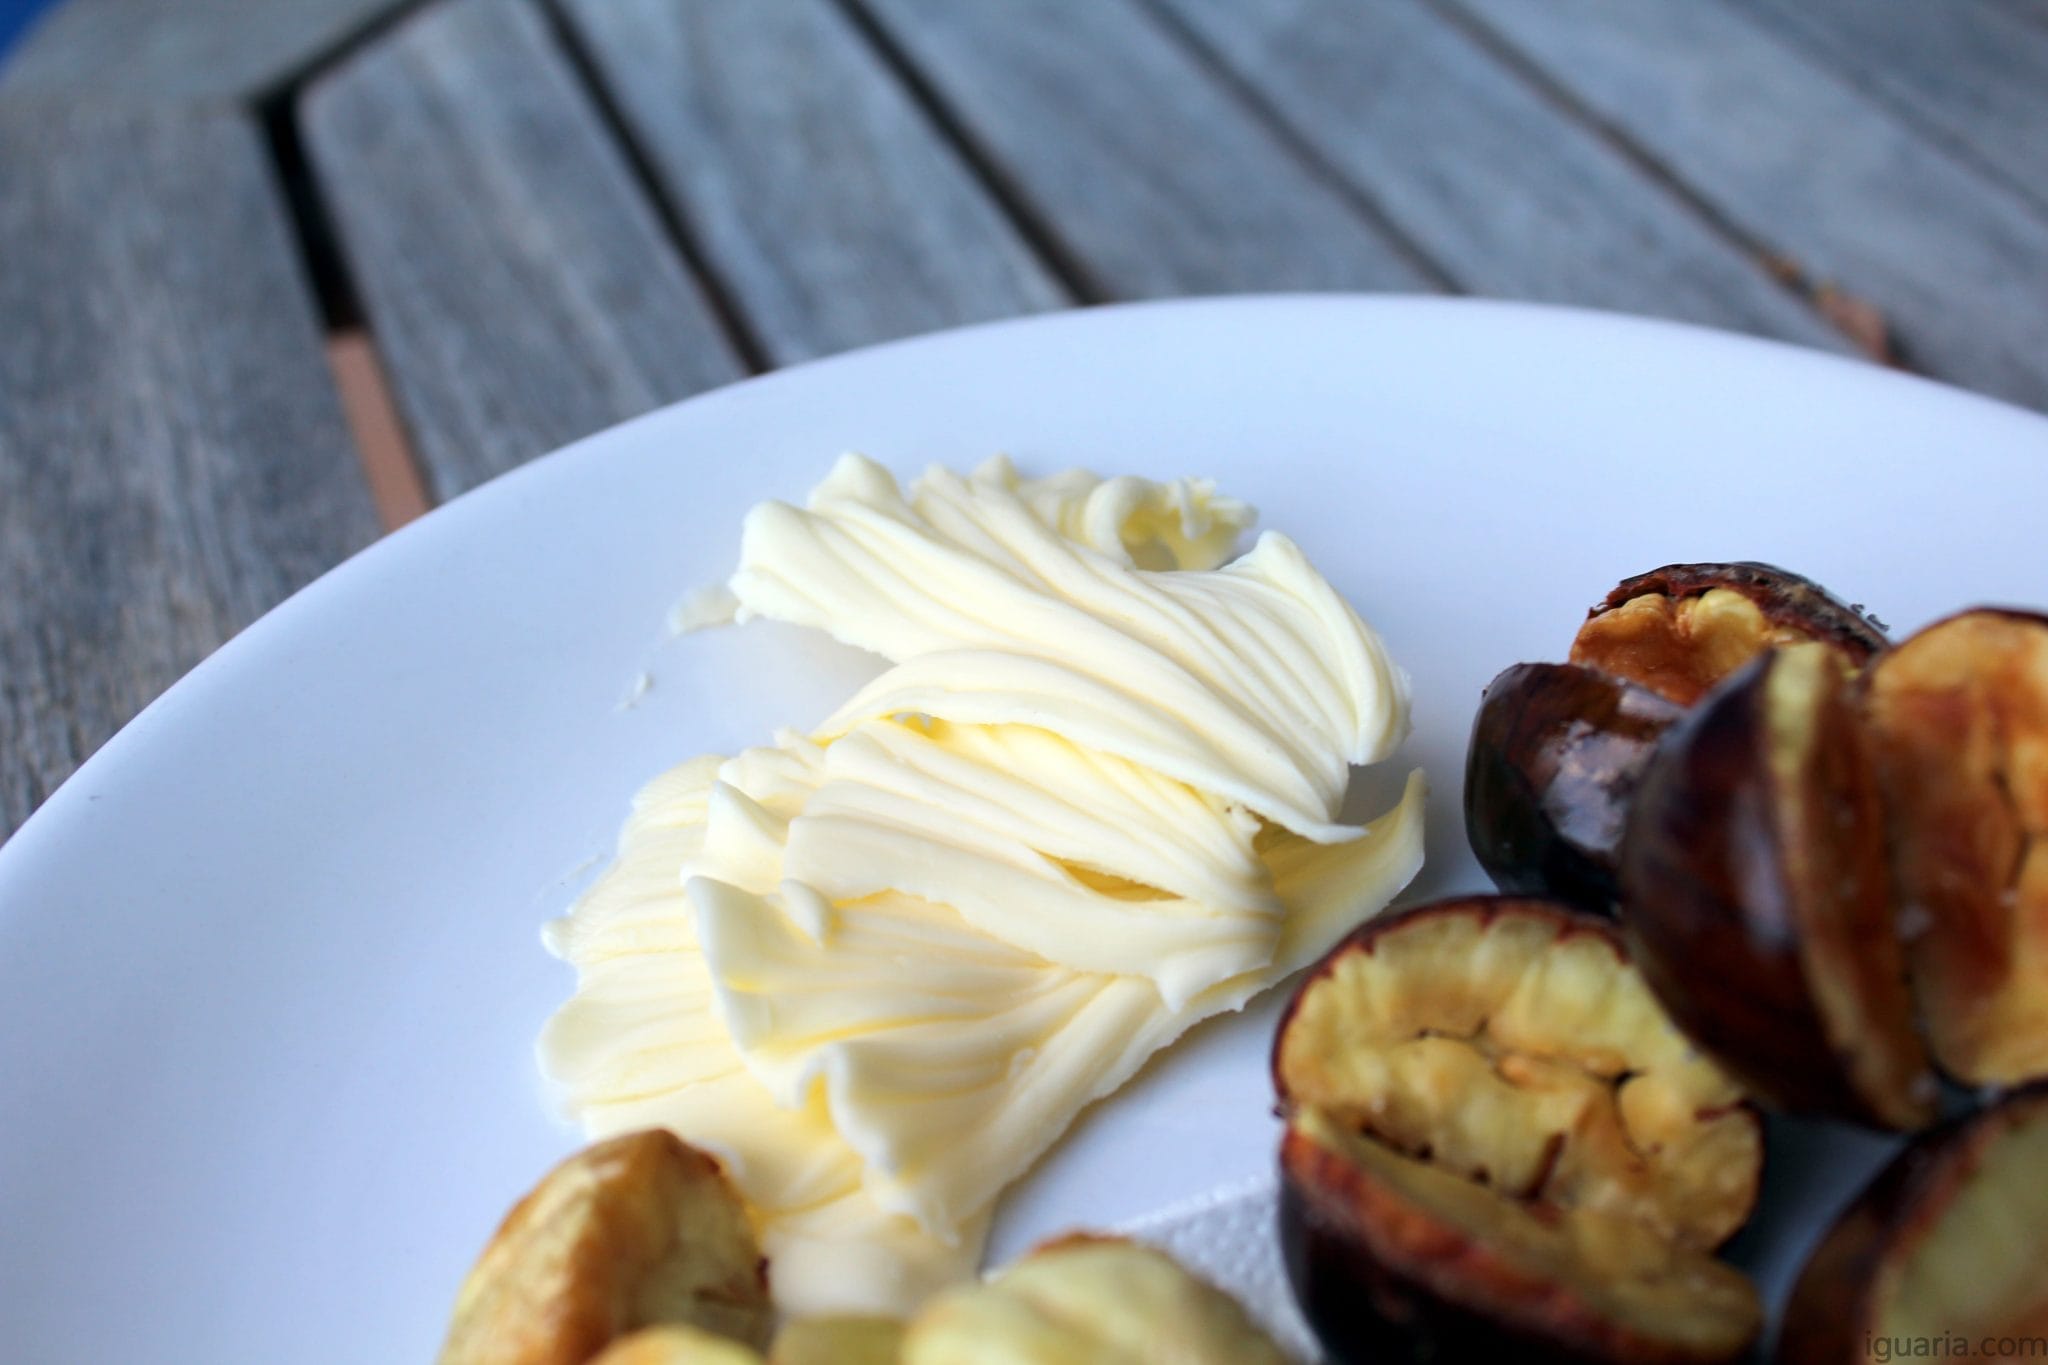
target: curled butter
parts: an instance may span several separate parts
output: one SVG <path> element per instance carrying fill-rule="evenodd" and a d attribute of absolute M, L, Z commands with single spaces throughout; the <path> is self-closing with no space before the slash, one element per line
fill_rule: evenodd
<path fill-rule="evenodd" d="M 1352 923 L 1382 908 L 1421 865 L 1422 781 L 1413 773 L 1398 805 L 1363 826 L 1339 819 L 1352 765 L 1384 760 L 1407 732 L 1406 682 L 1375 636 L 1286 538 L 1268 533 L 1247 556 L 1224 563 L 1253 513 L 1198 481 L 1106 480 L 1081 472 L 1025 481 L 1002 459 L 962 476 L 936 468 L 905 491 L 872 461 L 846 456 L 801 508 L 767 502 L 748 515 L 729 614 L 812 625 L 893 662 L 821 727 L 727 759 L 697 759 L 654 781 L 637 801 L 612 868 L 548 938 L 578 972 L 578 990 L 544 1031 L 541 1060 L 593 1135 L 660 1124 L 722 1155 L 760 1219 L 778 1301 L 788 1312 L 901 1312 L 975 1266 L 994 1199 L 1094 1100 L 1110 1093 L 1181 1032 L 1316 958 Z"/>

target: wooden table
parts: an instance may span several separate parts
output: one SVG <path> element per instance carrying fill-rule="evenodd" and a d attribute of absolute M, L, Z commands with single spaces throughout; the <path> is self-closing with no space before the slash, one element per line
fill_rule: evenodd
<path fill-rule="evenodd" d="M 2030 406 L 2048 408 L 2048 0 L 317 0 L 66 0 L 0 71 L 0 828 L 10 831 L 113 730 L 227 636 L 388 527 L 572 438 L 754 371 L 931 328 L 1104 300 L 1247 290 L 1459 291 L 1657 314 L 1878 357 Z"/>

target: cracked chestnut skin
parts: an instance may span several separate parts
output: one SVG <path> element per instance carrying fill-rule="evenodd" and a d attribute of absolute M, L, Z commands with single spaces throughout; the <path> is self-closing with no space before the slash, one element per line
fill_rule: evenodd
<path fill-rule="evenodd" d="M 1933 1051 L 1944 1070 L 1966 1084 L 2007 1086 L 2048 1075 L 2048 617 L 2015 608 L 1977 608 L 1929 625 L 1886 655 L 1865 679 L 1865 704 L 1890 824 L 1889 839 L 1915 995 Z"/>
<path fill-rule="evenodd" d="M 1765 1102 L 1786 1111 L 1833 1117 L 1873 1127 L 1912 1130 L 1931 1122 L 1939 1092 L 1915 1027 L 1893 900 L 1876 772 L 1847 665 L 1824 646 L 1808 643 L 1768 651 L 1724 683 L 1666 737 L 1635 796 L 1623 844 L 1620 876 L 1630 948 L 1647 981 L 1678 1024 Z"/>
<path fill-rule="evenodd" d="M 1880 1340 L 1943 1338 L 1977 1344 L 1986 1336 L 2038 1337 L 2048 1333 L 2048 1279 L 2039 1269 L 2048 1241 L 2048 1185 L 2040 1177 L 2048 1156 L 2048 1087 L 2038 1085 L 2014 1092 L 1994 1106 L 1923 1133 L 1904 1148 L 1841 1213 L 1808 1258 L 1786 1304 L 1775 1358 L 1783 1365 L 1857 1365 L 1877 1359 L 1872 1347 Z"/>
<path fill-rule="evenodd" d="M 1764 563 L 1672 564 L 1626 579 L 1590 610 L 1564 664 L 1522 664 L 1504 671 L 1487 688 L 1475 719 L 1466 768 L 1465 809 L 1468 839 L 1478 860 L 1502 891 L 1552 896 L 1591 912 L 1613 914 L 1617 908 L 1619 843 L 1630 802 L 1659 738 L 1713 686 L 1771 646 L 1816 640 L 1858 670 L 1887 647 L 1884 635 L 1872 621 L 1802 576 Z"/>
<path fill-rule="evenodd" d="M 1510 666 L 1488 685 L 1477 713 L 1468 751 L 1464 798 L 1468 839 L 1479 862 L 1502 892 L 1553 896 L 1594 913 L 1613 913 L 1618 898 L 1617 861 L 1628 805 L 1658 740 L 1684 713 L 1682 708 L 1646 688 L 1582 665 L 1532 663 Z"/>
<path fill-rule="evenodd" d="M 1365 924 L 1312 970 L 1283 1014 L 1272 1061 L 1286 1127 L 1281 1150 L 1281 1242 L 1296 1296 L 1333 1360 L 1732 1361 L 1750 1346 L 1761 1318 L 1753 1288 L 1711 1251 L 1743 1224 L 1754 1204 L 1761 1164 L 1761 1131 L 1737 1088 L 1678 1034 L 1634 972 L 1613 924 L 1537 898 L 1467 896 Z"/>

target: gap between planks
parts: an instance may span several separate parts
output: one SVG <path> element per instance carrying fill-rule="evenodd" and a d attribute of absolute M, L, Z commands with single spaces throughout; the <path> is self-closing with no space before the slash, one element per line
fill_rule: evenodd
<path fill-rule="evenodd" d="M 1607 117 L 1493 26 L 1486 18 L 1466 8 L 1465 0 L 1424 0 L 1425 4 L 1521 80 L 1534 93 L 1603 142 L 1646 177 L 1677 198 L 1711 230 L 1754 261 L 1793 296 L 1803 301 L 1869 359 L 1890 368 L 1919 372 L 1893 332 L 1888 318 L 1871 303 L 1825 280 L 1816 280 L 1799 262 L 1773 248 L 1701 192 L 1624 127 Z"/>
<path fill-rule="evenodd" d="M 1472 288 L 1394 218 L 1360 180 L 1345 173 L 1310 137 L 1304 136 L 1268 95 L 1232 66 L 1213 44 L 1161 0 L 1138 0 L 1138 8 L 1182 49 L 1289 153 L 1395 247 L 1425 279 L 1446 294 L 1472 294 Z"/>
<path fill-rule="evenodd" d="M 760 339 L 723 279 L 714 271 L 680 204 L 670 193 L 649 152 L 625 114 L 582 35 L 562 11 L 557 0 L 535 0 L 543 24 L 594 113 L 621 154 L 629 172 L 687 273 L 691 275 L 718 325 L 749 374 L 760 374 L 774 368 Z"/>
<path fill-rule="evenodd" d="M 671 197 L 645 146 L 598 68 L 598 62 L 556 0 L 536 0 L 542 23 L 604 129 L 623 158 L 640 193 L 702 295 L 735 354 L 753 376 L 775 367 L 724 280 L 713 269 L 677 201 Z"/>
<path fill-rule="evenodd" d="M 387 533 L 422 516 L 432 505 L 419 461 L 409 439 L 335 233 L 322 188 L 308 161 L 298 125 L 297 98 L 304 85 L 390 33 L 425 7 L 429 0 L 398 0 L 248 101 L 264 138 L 284 204 L 292 241 L 325 324 L 325 356 L 379 525 Z"/>
<path fill-rule="evenodd" d="M 1029 196 L 994 155 L 973 136 L 959 114 L 862 0 L 832 0 L 879 61 L 894 76 L 934 130 L 970 170 L 1007 221 L 1075 305 L 1085 306 L 1110 301 L 1116 295 L 1062 239 L 1049 220 L 1031 205 Z"/>
<path fill-rule="evenodd" d="M 337 386 L 346 423 L 354 442 L 379 520 L 387 533 L 423 515 L 430 506 L 420 468 L 403 428 L 381 362 L 367 333 L 357 326 L 332 332 L 327 339 L 327 358 Z"/>

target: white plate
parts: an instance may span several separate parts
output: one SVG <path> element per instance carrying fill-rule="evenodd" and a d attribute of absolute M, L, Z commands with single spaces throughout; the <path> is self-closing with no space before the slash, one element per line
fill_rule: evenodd
<path fill-rule="evenodd" d="M 1586 604 L 1624 573 L 1679 559 L 1763 558 L 1801 569 L 1906 628 L 1977 599 L 2048 600 L 2040 512 L 2048 503 L 2048 422 L 1996 403 L 1819 354 L 1668 325 L 1531 307 L 1392 298 L 1278 297 L 1097 310 L 921 338 L 786 371 L 658 412 L 519 470 L 380 543 L 292 599 L 182 681 L 79 771 L 0 852 L 0 1335 L 9 1360 L 428 1360 L 459 1277 L 510 1201 L 576 1140 L 545 1112 L 530 1052 L 536 1029 L 570 984 L 536 936 L 605 855 L 634 788 L 681 757 L 761 740 L 773 723 L 815 719 L 868 670 L 862 658 L 773 626 L 664 641 L 664 613 L 683 592 L 729 571 L 742 512 L 757 499 L 800 496 L 842 449 L 862 449 L 905 473 L 1007 450 L 1027 468 L 1211 474 L 1293 535 L 1383 634 L 1416 681 L 1414 757 L 1433 776 L 1429 867 L 1407 900 L 1484 885 L 1464 846 L 1457 805 L 1466 730 L 1482 684 L 1511 661 L 1559 658 Z M 999 1256 L 1056 1227 L 1118 1220 L 1268 1167 L 1274 1134 L 1263 1066 L 1270 1007 L 1202 1029 L 1086 1122 L 1010 1199 L 995 1241 Z M 1818 1162 L 1783 1161 L 1752 1253 L 1779 1280 L 1880 1146 L 1809 1129 L 1792 1142 Z M 620 706 L 643 671 L 653 684 L 634 707 Z"/>

